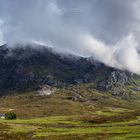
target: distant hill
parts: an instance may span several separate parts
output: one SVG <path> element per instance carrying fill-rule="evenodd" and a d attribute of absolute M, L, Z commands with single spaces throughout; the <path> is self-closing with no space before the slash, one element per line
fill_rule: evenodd
<path fill-rule="evenodd" d="M 71 85 L 75 85 L 81 83 L 92 83 L 92 82 L 96 84 L 96 88 L 100 90 L 106 90 L 110 89 L 114 86 L 122 86 L 126 84 L 136 84 L 135 81 L 140 78 L 140 77 L 134 74 L 109 67 L 101 63 L 96 61 L 91 58 L 86 58 L 68 54 L 61 53 L 56 51 L 51 48 L 35 44 L 24 45 L 18 44 L 13 47 L 8 47 L 8 45 L 4 45 L 0 47 L 0 94 L 2 94 L 6 91 L 21 91 L 32 90 L 37 89 L 44 85 L 50 85 L 48 86 L 63 88 Z"/>

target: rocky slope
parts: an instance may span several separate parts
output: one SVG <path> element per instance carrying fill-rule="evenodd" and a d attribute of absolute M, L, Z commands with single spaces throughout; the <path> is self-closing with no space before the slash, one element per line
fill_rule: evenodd
<path fill-rule="evenodd" d="M 6 45 L 1 46 L 0 49 L 0 94 L 2 94 L 6 91 L 21 91 L 33 89 L 38 89 L 40 86 L 47 85 L 55 87 L 68 87 L 66 86 L 82 83 L 87 83 L 92 82 L 96 83 L 98 90 L 107 90 L 111 88 L 115 85 L 116 86 L 121 86 L 125 84 L 135 84 L 134 79 L 139 79 L 139 76 L 126 72 L 112 68 L 108 67 L 103 64 L 87 58 L 77 57 L 73 55 L 65 55 L 62 53 L 58 53 L 51 49 L 43 46 L 35 45 L 37 46 L 31 45 L 22 45 L 18 44 L 11 48 Z"/>

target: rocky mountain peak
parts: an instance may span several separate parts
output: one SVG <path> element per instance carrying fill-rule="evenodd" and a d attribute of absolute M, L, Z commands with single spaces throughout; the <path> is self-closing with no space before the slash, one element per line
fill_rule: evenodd
<path fill-rule="evenodd" d="M 11 90 L 25 90 L 36 89 L 40 86 L 47 85 L 55 87 L 64 87 L 75 84 L 84 83 L 95 82 L 100 89 L 108 89 L 115 85 L 119 86 L 126 84 L 130 82 L 133 76 L 131 73 L 119 70 L 106 66 L 103 64 L 92 59 L 82 57 L 78 57 L 73 55 L 64 55 L 55 51 L 50 48 L 42 46 L 37 46 L 27 45 L 23 47 L 18 44 L 15 47 L 11 48 L 6 45 L 0 46 L 0 91 Z"/>

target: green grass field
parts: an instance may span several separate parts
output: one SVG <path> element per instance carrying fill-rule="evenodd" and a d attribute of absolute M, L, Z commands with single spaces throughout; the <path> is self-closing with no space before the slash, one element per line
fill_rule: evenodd
<path fill-rule="evenodd" d="M 70 88 L 56 91 L 56 93 L 49 96 L 37 96 L 35 92 L 30 92 L 26 93 L 9 95 L 0 97 L 0 113 L 4 113 L 10 111 L 16 112 L 17 116 L 17 120 L 6 120 L 0 119 L 0 140 L 140 140 L 140 101 L 140 95 L 139 91 L 131 91 L 131 87 L 128 86 L 124 87 L 125 92 L 122 96 L 118 97 L 114 97 L 110 92 L 106 93 L 97 91 L 92 88 L 93 84 L 85 84 L 77 86 L 71 87 Z"/>
<path fill-rule="evenodd" d="M 13 140 L 17 139 L 20 140 L 33 140 L 31 139 L 40 140 L 100 140 L 139 140 L 140 138 L 140 123 L 137 119 L 133 120 L 129 120 L 121 122 L 114 119 L 109 120 L 104 123 L 99 121 L 103 116 L 102 117 L 98 116 L 95 117 L 91 116 L 60 116 L 57 116 L 53 117 L 41 118 L 21 120 L 20 119 L 16 120 L 0 120 L 0 139 L 3 140 Z"/>

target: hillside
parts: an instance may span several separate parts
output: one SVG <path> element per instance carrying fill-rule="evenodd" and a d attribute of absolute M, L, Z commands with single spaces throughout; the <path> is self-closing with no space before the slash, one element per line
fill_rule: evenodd
<path fill-rule="evenodd" d="M 120 90 L 119 94 L 115 94 L 115 93 L 111 91 L 105 92 L 94 89 L 95 84 L 91 83 L 92 84 L 82 84 L 74 86 L 69 87 L 66 89 L 58 89 L 50 95 L 42 95 L 38 94 L 38 91 L 27 92 L 21 93 L 13 93 L 13 95 L 1 96 L 0 99 L 1 100 L 0 105 L 0 113 L 7 112 L 12 109 L 13 110 L 17 113 L 19 118 L 32 118 L 50 116 L 63 116 L 76 115 L 89 114 L 93 114 L 99 111 L 108 112 L 113 112 L 119 110 L 123 112 L 128 111 L 128 112 L 135 111 L 139 114 L 140 113 L 136 111 L 139 110 L 140 104 L 140 91 L 135 91 L 132 87 L 128 86 L 124 86 Z"/>
<path fill-rule="evenodd" d="M 120 139 L 124 140 L 128 139 L 132 140 L 136 140 L 140 138 L 139 133 L 140 100 L 140 76 L 129 72 L 116 69 L 107 66 L 90 58 L 81 57 L 70 54 L 64 55 L 64 53 L 56 51 L 50 48 L 38 45 L 21 45 L 19 44 L 11 48 L 6 45 L 0 46 L 0 114 L 1 114 L 11 111 L 17 113 L 17 120 L 10 121 L 0 119 L 0 139 L 15 140 L 15 139 L 24 140 L 49 140 L 53 139 L 60 140 L 85 140 L 90 139 L 97 140 Z"/>
<path fill-rule="evenodd" d="M 40 117 L 46 115 L 59 115 L 80 114 L 89 112 L 90 113 L 102 109 L 102 107 L 114 107 L 128 109 L 139 108 L 140 93 L 140 76 L 134 74 L 109 67 L 101 63 L 96 61 L 91 58 L 86 58 L 77 56 L 70 54 L 65 54 L 61 52 L 56 52 L 54 49 L 42 46 L 36 44 L 24 45 L 17 44 L 11 48 L 6 45 L 0 46 L 0 84 L 1 106 L 1 111 L 8 111 L 8 109 L 13 108 L 19 115 L 19 117 L 24 116 L 28 118 L 33 116 Z"/>
<path fill-rule="evenodd" d="M 139 129 L 140 121 L 139 123 L 140 113 L 140 92 L 132 89 L 134 88 L 127 85 L 122 87 L 121 91 L 125 91 L 121 96 L 117 96 L 108 91 L 108 92 L 99 91 L 94 89 L 95 85 L 93 83 L 89 84 L 81 84 L 74 86 L 69 87 L 66 89 L 60 89 L 52 94 L 47 96 L 43 95 L 39 95 L 36 91 L 20 93 L 15 93 L 11 95 L 3 96 L 0 97 L 0 113 L 3 113 L 11 111 L 16 112 L 17 116 L 17 120 L 4 120 L 0 119 L 0 139 L 13 140 L 17 139 L 20 140 L 59 140 L 99 140 L 97 139 L 106 140 L 119 140 L 117 139 L 126 140 L 138 140 L 140 137 L 139 133 Z"/>
<path fill-rule="evenodd" d="M 5 94 L 11 91 L 29 91 L 35 90 L 45 85 L 48 85 L 54 87 L 62 88 L 82 83 L 89 83 L 94 82 L 99 90 L 107 90 L 114 86 L 121 86 L 125 84 L 136 84 L 135 81 L 140 79 L 139 77 L 131 73 L 111 68 L 105 65 L 90 58 L 85 58 L 72 55 L 68 54 L 67 56 L 62 53 L 58 53 L 50 48 L 38 45 L 22 45 L 18 44 L 11 48 L 6 45 L 1 46 L 0 49 L 0 95 Z"/>

